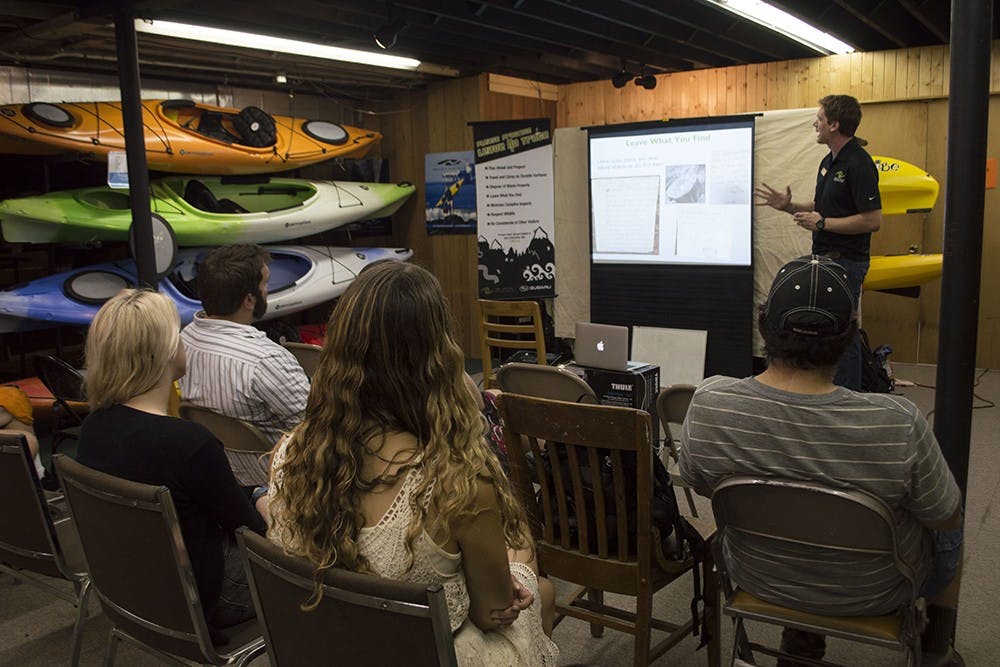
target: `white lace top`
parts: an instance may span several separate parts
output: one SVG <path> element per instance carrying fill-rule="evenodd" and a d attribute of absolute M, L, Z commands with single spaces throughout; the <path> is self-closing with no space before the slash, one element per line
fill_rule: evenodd
<path fill-rule="evenodd" d="M 510 571 L 535 597 L 536 602 L 522 612 L 512 625 L 484 633 L 468 617 L 470 600 L 460 554 L 449 553 L 436 544 L 425 531 L 419 536 L 414 547 L 412 567 L 404 570 L 408 560 L 405 551 L 406 533 L 412 516 L 410 498 L 420 482 L 422 472 L 417 468 L 408 473 L 391 505 L 377 524 L 362 529 L 358 546 L 375 572 L 384 577 L 413 582 L 442 584 L 445 591 L 451 626 L 454 633 L 455 649 L 460 667 L 489 665 L 493 667 L 556 667 L 559 655 L 558 647 L 542 632 L 537 576 L 526 564 L 517 562 L 510 563 Z M 269 493 L 271 522 L 267 537 L 287 548 L 294 547 L 293 538 L 284 521 L 284 512 L 276 492 L 280 488 L 287 438 L 278 445 L 273 460 L 272 484 Z"/>
<path fill-rule="evenodd" d="M 460 554 L 449 553 L 435 543 L 425 531 L 418 536 L 414 548 L 412 568 L 404 569 L 408 560 L 406 552 L 406 535 L 412 515 L 410 508 L 410 498 L 422 480 L 420 469 L 412 469 L 407 474 L 400 489 L 391 505 L 376 525 L 362 528 L 359 540 L 359 550 L 368 560 L 373 571 L 384 577 L 404 581 L 424 583 L 441 583 L 445 591 L 452 631 L 456 630 L 468 617 L 470 601 Z"/>

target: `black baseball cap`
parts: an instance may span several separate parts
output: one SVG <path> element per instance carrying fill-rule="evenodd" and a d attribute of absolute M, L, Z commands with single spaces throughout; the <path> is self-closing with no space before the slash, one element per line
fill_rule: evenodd
<path fill-rule="evenodd" d="M 818 255 L 807 255 L 791 261 L 779 270 L 774 280 L 764 308 L 764 320 L 769 329 L 813 337 L 831 336 L 845 332 L 855 318 L 857 305 L 848 284 L 846 270 L 831 259 Z"/>

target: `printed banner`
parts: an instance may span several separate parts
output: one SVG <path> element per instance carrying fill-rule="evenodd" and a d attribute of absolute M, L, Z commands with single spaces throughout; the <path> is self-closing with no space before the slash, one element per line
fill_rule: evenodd
<path fill-rule="evenodd" d="M 546 298 L 555 296 L 554 210 L 553 203 L 553 150 L 549 118 L 475 123 L 473 129 L 477 178 L 479 295 L 483 298 L 496 299 Z"/>
<path fill-rule="evenodd" d="M 460 152 L 434 153 L 425 155 L 425 191 L 427 232 L 431 235 L 442 234 L 473 234 L 477 229 L 476 190 L 474 156 L 473 150 Z"/>

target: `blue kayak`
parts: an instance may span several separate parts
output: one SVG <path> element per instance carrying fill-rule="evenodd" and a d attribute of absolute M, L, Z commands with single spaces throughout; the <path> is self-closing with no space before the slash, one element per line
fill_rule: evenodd
<path fill-rule="evenodd" d="M 46 277 L 0 291 L 0 332 L 26 331 L 64 325 L 87 326 L 104 302 L 123 288 L 134 287 L 137 280 L 135 266 L 131 259 L 93 265 Z M 268 308 L 263 321 L 310 308 L 339 296 L 367 264 L 384 259 L 405 261 L 413 255 L 408 248 L 354 248 L 315 246 L 266 246 L 272 257 L 268 287 Z M 212 248 L 191 248 L 178 251 L 176 269 L 159 282 L 159 291 L 169 296 L 176 302 L 183 325 L 190 322 L 201 307 L 195 288 L 198 262 Z"/>

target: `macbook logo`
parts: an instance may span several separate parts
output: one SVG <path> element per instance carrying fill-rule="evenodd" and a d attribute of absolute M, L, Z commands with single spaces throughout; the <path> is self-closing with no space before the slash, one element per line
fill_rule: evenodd
<path fill-rule="evenodd" d="M 605 350 L 605 344 L 603 340 L 599 340 L 596 344 L 596 347 L 597 351 L 602 352 Z"/>

